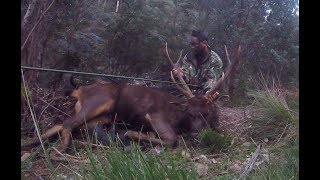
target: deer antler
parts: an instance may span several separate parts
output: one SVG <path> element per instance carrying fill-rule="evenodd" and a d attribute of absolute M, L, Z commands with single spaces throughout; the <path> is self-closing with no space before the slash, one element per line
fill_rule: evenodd
<path fill-rule="evenodd" d="M 189 98 L 190 98 L 194 96 L 191 91 L 190 89 L 184 80 L 181 75 L 178 74 L 177 76 L 183 87 L 182 89 L 178 84 L 175 84 L 178 90 L 179 90 L 185 95 Z M 176 67 L 179 62 L 181 58 L 182 52 L 182 50 L 181 50 L 179 58 L 176 64 L 174 64 L 168 52 L 167 46 L 167 42 L 166 45 L 166 54 L 168 59 L 170 63 L 173 68 Z M 172 71 L 171 74 L 171 79 L 174 81 L 172 82 L 176 82 L 172 74 Z"/>
<path fill-rule="evenodd" d="M 181 91 L 181 92 L 189 98 L 193 97 L 194 96 L 191 92 L 190 90 L 190 92 L 182 88 L 177 84 L 175 84 L 177 89 Z M 170 73 L 172 81 L 176 83 L 176 82 L 173 76 L 172 71 L 170 71 Z"/>
<path fill-rule="evenodd" d="M 230 74 L 232 70 L 235 66 L 237 62 L 238 62 L 240 58 L 235 58 L 235 60 L 229 64 L 224 74 L 223 72 L 222 75 L 216 82 L 212 88 L 207 92 L 205 96 L 209 101 L 213 101 L 217 96 L 215 95 L 217 91 L 219 91 L 223 84 L 225 80 Z M 230 61 L 228 51 L 226 46 L 225 45 L 225 49 L 226 55 L 227 56 L 229 63 Z M 239 45 L 237 52 L 238 53 L 240 53 L 241 48 Z"/>
<path fill-rule="evenodd" d="M 176 65 L 180 64 L 181 56 L 182 56 L 183 50 L 181 50 L 180 53 L 179 58 L 176 63 Z"/>

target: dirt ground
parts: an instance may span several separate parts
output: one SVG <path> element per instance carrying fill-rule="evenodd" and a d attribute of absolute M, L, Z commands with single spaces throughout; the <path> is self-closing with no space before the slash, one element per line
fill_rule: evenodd
<path fill-rule="evenodd" d="M 219 101 L 221 102 L 218 102 L 220 109 L 220 129 L 228 134 L 232 135 L 233 137 L 237 137 L 242 140 L 244 140 L 244 133 L 245 133 L 247 128 L 248 128 L 246 123 L 249 117 L 250 119 L 251 117 L 251 111 L 249 107 L 229 107 L 224 104 L 226 103 Z"/>

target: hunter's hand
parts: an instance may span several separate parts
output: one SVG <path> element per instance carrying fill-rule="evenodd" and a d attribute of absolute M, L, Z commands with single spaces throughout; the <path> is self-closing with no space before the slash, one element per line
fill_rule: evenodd
<path fill-rule="evenodd" d="M 177 66 L 173 68 L 172 71 L 173 75 L 177 77 L 178 76 L 182 77 L 183 75 L 183 71 L 181 67 Z"/>

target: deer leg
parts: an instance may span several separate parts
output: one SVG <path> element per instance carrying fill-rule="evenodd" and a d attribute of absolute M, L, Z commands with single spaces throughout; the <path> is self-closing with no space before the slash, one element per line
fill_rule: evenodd
<path fill-rule="evenodd" d="M 97 141 L 104 145 L 108 145 L 109 143 L 108 144 L 109 139 L 104 129 L 102 124 L 98 124 L 94 129 L 94 134 L 96 135 L 97 139 Z"/>
<path fill-rule="evenodd" d="M 84 124 L 79 127 L 79 129 L 93 129 L 97 127 L 98 128 L 96 131 L 98 134 L 98 140 L 100 137 L 102 142 L 106 142 L 104 139 L 102 130 L 103 132 L 102 126 L 105 125 L 110 124 L 111 122 L 111 121 L 108 117 L 102 116 L 99 117 L 91 120 L 86 124 Z M 48 130 L 43 134 L 41 135 L 41 139 L 47 139 L 57 134 L 63 130 L 63 126 L 61 123 L 60 125 L 56 125 Z M 21 147 L 26 148 L 32 146 L 34 146 L 40 144 L 40 141 L 38 137 L 35 137 L 28 142 L 22 145 Z"/>
<path fill-rule="evenodd" d="M 89 122 L 82 125 L 81 125 L 79 129 L 81 130 L 82 129 L 93 130 L 92 132 L 97 135 L 97 140 L 101 142 L 103 144 L 107 144 L 108 142 L 108 137 L 103 128 L 104 126 L 110 124 L 112 122 L 111 119 L 105 116 L 100 116 L 96 118 L 89 121 Z"/>
<path fill-rule="evenodd" d="M 147 113 L 145 117 L 145 118 L 151 125 L 156 134 L 157 134 L 162 141 L 164 141 L 164 145 L 171 147 L 175 147 L 177 144 L 177 137 L 175 132 L 171 126 L 165 121 L 165 119 L 162 114 L 155 113 L 151 114 L 149 114 Z"/>
<path fill-rule="evenodd" d="M 101 125 L 107 125 L 111 123 L 112 122 L 111 119 L 105 116 L 99 116 L 99 117 L 92 119 L 89 121 L 85 123 L 80 126 L 79 125 L 79 129 L 94 129 L 96 126 Z"/>
<path fill-rule="evenodd" d="M 158 136 L 159 138 L 152 137 L 143 133 L 141 133 L 134 131 L 127 131 L 125 135 L 126 136 L 134 140 L 139 141 L 144 141 L 159 145 L 163 145 L 171 147 L 175 147 L 177 142 L 176 134 L 175 133 L 173 129 L 169 125 L 164 122 L 161 115 L 155 114 L 146 114 L 145 119 L 148 123 L 150 123 L 153 129 Z"/>
<path fill-rule="evenodd" d="M 62 143 L 60 147 L 59 148 L 60 152 L 64 152 L 66 150 L 70 143 L 71 138 L 70 134 L 74 128 L 76 128 L 83 124 L 87 121 L 88 122 L 94 118 L 104 113 L 109 111 L 113 108 L 114 104 L 114 100 L 111 100 L 107 101 L 103 101 L 99 103 L 96 103 L 95 106 L 90 105 L 89 103 L 85 104 L 85 103 L 82 105 L 81 110 L 77 113 L 71 118 L 66 120 L 63 124 L 63 128 L 61 133 L 62 137 Z"/>
<path fill-rule="evenodd" d="M 166 145 L 165 141 L 162 141 L 162 140 L 158 138 L 152 137 L 150 135 L 140 132 L 129 130 L 124 134 L 124 136 L 136 141 L 149 142 L 150 142 L 156 145 Z"/>
<path fill-rule="evenodd" d="M 42 136 L 41 134 L 41 139 L 47 139 L 51 137 L 59 132 L 63 129 L 62 125 L 55 125 L 55 126 L 46 131 Z M 38 137 L 35 137 L 27 143 L 23 144 L 21 147 L 25 148 L 28 147 L 40 144 L 40 141 Z"/>

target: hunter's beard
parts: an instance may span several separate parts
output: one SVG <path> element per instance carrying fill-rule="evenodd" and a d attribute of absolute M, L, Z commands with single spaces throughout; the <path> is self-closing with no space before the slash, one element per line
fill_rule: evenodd
<path fill-rule="evenodd" d="M 202 49 L 194 50 L 193 53 L 195 58 L 199 60 L 202 60 L 205 56 L 206 58 L 206 52 L 204 48 Z"/>

